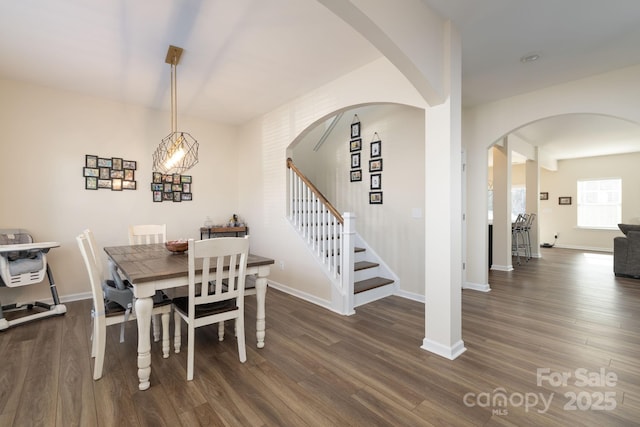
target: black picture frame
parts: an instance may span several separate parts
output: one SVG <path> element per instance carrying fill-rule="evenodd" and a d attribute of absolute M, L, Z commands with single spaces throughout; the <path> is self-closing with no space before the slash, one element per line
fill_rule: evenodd
<path fill-rule="evenodd" d="M 381 158 L 377 158 L 379 159 L 375 159 L 369 160 L 369 172 L 375 172 L 382 171 L 383 169 L 383 159 Z"/>
<path fill-rule="evenodd" d="M 111 179 L 111 190 L 114 191 L 122 191 L 123 189 L 123 180 L 120 178 L 113 178 L 115 179 Z"/>
<path fill-rule="evenodd" d="M 559 197 L 558 202 L 559 205 L 571 205 L 572 203 L 572 198 L 568 196 L 561 196 L 563 197 Z"/>
<path fill-rule="evenodd" d="M 136 190 L 137 188 L 137 186 L 136 181 L 130 180 L 123 180 L 122 184 L 122 188 L 125 190 Z"/>
<path fill-rule="evenodd" d="M 97 160 L 97 166 L 101 168 L 111 168 L 112 166 L 112 159 L 110 158 L 100 158 L 100 156 Z"/>
<path fill-rule="evenodd" d="M 372 141 L 370 144 L 370 154 L 371 158 L 376 158 L 381 157 L 381 142 L 382 141 L 378 140 L 376 141 Z"/>
<path fill-rule="evenodd" d="M 381 191 L 371 191 L 373 192 L 369 192 L 369 204 L 382 204 L 383 202 L 383 192 Z"/>
<path fill-rule="evenodd" d="M 152 182 L 155 183 L 161 183 L 163 182 L 163 178 L 162 173 L 158 172 L 153 172 L 152 177 Z"/>
<path fill-rule="evenodd" d="M 355 170 L 351 170 L 350 173 L 350 182 L 355 182 L 362 181 L 362 169 L 357 169 Z"/>
<path fill-rule="evenodd" d="M 137 163 L 136 161 L 128 160 L 123 160 L 122 168 L 127 169 L 136 170 L 137 168 Z"/>
<path fill-rule="evenodd" d="M 540 200 L 548 200 L 549 198 L 549 193 L 547 192 L 540 192 Z"/>
<path fill-rule="evenodd" d="M 352 153 L 351 156 L 351 167 L 352 169 L 359 168 L 361 163 L 360 162 L 360 153 L 358 152 L 356 153 Z"/>
<path fill-rule="evenodd" d="M 114 158 L 116 157 L 112 158 L 112 169 L 115 170 L 122 170 L 123 168 L 123 159 L 121 158 Z"/>
<path fill-rule="evenodd" d="M 98 178 L 94 176 L 88 176 L 86 177 L 85 178 L 85 189 L 90 190 L 98 190 Z"/>
<path fill-rule="evenodd" d="M 98 156 L 94 155 L 85 155 L 85 166 L 88 168 L 97 168 L 98 162 Z"/>
<path fill-rule="evenodd" d="M 351 124 L 351 135 L 350 133 L 351 139 L 358 138 L 361 136 L 361 129 L 360 122 L 358 121 Z"/>
<path fill-rule="evenodd" d="M 83 167 L 83 176 L 86 177 L 99 177 L 99 169 L 97 168 L 87 167 Z"/>
<path fill-rule="evenodd" d="M 360 138 L 356 139 L 354 139 L 350 141 L 350 152 L 360 151 L 362 147 L 362 139 Z"/>
<path fill-rule="evenodd" d="M 371 174 L 370 177 L 370 189 L 373 190 L 379 190 L 382 188 L 381 181 L 381 174 L 379 173 L 377 174 Z"/>
<path fill-rule="evenodd" d="M 153 202 L 162 202 L 163 200 L 163 192 L 161 191 L 153 191 Z"/>

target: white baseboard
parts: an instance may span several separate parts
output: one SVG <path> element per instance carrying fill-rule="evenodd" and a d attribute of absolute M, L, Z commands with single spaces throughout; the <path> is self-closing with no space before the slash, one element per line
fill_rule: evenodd
<path fill-rule="evenodd" d="M 553 246 L 556 248 L 569 249 L 587 251 L 602 252 L 613 253 L 613 249 L 611 248 L 588 247 L 572 245 L 559 245 L 557 244 Z"/>
<path fill-rule="evenodd" d="M 268 286 L 301 299 L 335 312 L 332 308 L 331 302 L 326 300 L 321 299 L 317 297 L 293 288 L 284 285 L 280 283 L 268 280 Z"/>
<path fill-rule="evenodd" d="M 425 303 L 425 296 L 423 295 L 418 294 L 410 292 L 398 290 L 394 295 L 407 299 L 412 300 L 418 302 Z"/>
<path fill-rule="evenodd" d="M 428 351 L 451 360 L 453 360 L 460 356 L 466 349 L 464 346 L 464 342 L 461 340 L 457 342 L 452 346 L 446 346 L 440 343 L 424 338 L 421 348 Z"/>
<path fill-rule="evenodd" d="M 469 282 L 465 282 L 463 285 L 462 289 L 467 289 L 482 292 L 490 292 L 491 288 L 489 284 L 480 284 Z"/>
<path fill-rule="evenodd" d="M 492 270 L 501 271 L 513 271 L 514 269 L 513 265 L 502 265 L 492 264 L 490 269 Z"/>

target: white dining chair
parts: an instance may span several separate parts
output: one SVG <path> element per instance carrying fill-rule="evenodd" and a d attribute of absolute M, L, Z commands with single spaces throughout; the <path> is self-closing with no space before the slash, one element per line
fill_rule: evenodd
<path fill-rule="evenodd" d="M 235 319 L 236 325 L 236 336 L 240 361 L 244 363 L 246 359 L 244 320 L 244 292 L 249 245 L 248 237 L 227 237 L 221 238 L 200 240 L 188 239 L 189 295 L 185 297 L 178 297 L 173 300 L 175 322 L 175 352 L 180 353 L 181 340 L 180 321 L 186 321 L 188 330 L 187 380 L 192 380 L 194 375 L 195 340 L 195 328 Z M 201 282 L 196 283 L 197 266 L 202 262 Z M 228 275 L 228 280 L 222 280 Z"/>
<path fill-rule="evenodd" d="M 166 224 L 145 224 L 143 225 L 129 225 L 129 244 L 132 245 L 158 243 L 166 243 Z"/>
<path fill-rule="evenodd" d="M 86 230 L 76 237 L 77 242 L 88 273 L 93 299 L 92 319 L 93 323 L 92 333 L 91 356 L 95 358 L 93 379 L 98 381 L 102 376 L 106 344 L 106 327 L 111 325 L 124 323 L 130 320 L 136 320 L 135 312 L 130 312 L 120 304 L 113 301 L 105 301 L 103 286 L 102 270 L 98 261 L 97 250 L 91 230 Z M 158 298 L 154 297 L 154 306 L 151 314 L 162 315 L 163 333 L 162 345 L 164 358 L 169 357 L 169 324 L 171 309 L 171 300 L 160 294 Z"/>

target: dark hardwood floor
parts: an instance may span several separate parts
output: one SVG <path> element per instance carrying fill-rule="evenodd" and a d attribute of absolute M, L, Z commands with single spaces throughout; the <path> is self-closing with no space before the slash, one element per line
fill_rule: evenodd
<path fill-rule="evenodd" d="M 217 342 L 216 327 L 198 329 L 196 343 L 195 380 L 186 382 L 186 351 L 163 360 L 159 343 L 153 345 L 151 388 L 143 392 L 137 390 L 135 322 L 128 323 L 124 344 L 118 343 L 119 327 L 109 327 L 103 379 L 92 381 L 93 365 L 89 355 L 90 301 L 69 302 L 67 315 L 21 325 L 0 333 L 0 426 L 342 426 L 481 426 L 600 426 L 639 425 L 640 421 L 640 280 L 613 277 L 611 254 L 589 253 L 554 248 L 543 250 L 543 258 L 530 260 L 511 272 L 490 272 L 491 293 L 463 290 L 463 339 L 468 350 L 453 362 L 419 349 L 424 337 L 424 305 L 393 296 L 359 308 L 354 316 L 343 317 L 270 288 L 267 295 L 267 345 L 262 349 L 255 348 L 255 298 L 247 297 L 247 363 L 240 364 L 230 322 L 225 341 Z M 564 372 L 569 374 L 564 384 L 559 380 Z"/>

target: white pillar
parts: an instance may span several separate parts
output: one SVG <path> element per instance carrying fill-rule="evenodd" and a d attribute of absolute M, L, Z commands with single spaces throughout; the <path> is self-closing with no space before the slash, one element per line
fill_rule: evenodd
<path fill-rule="evenodd" d="M 460 43 L 459 36 L 453 28 L 448 27 L 446 32 L 448 44 L 445 50 L 447 54 L 445 72 L 449 88 L 449 97 L 444 103 L 426 109 L 425 132 L 425 204 L 425 335 L 422 348 L 447 358 L 454 359 L 466 350 L 462 337 L 461 307 L 462 277 L 462 229 L 461 152 Z"/>
<path fill-rule="evenodd" d="M 492 255 L 493 261 L 491 269 L 503 271 L 509 271 L 513 270 L 511 250 L 511 151 L 508 146 L 507 138 L 505 136 L 504 141 L 504 146 L 494 146 L 493 151 L 493 251 Z"/>
<path fill-rule="evenodd" d="M 531 256 L 535 258 L 540 258 L 538 225 L 539 217 L 539 194 L 540 186 L 539 182 L 540 178 L 540 168 L 538 158 L 537 147 L 536 149 L 536 160 L 527 160 L 525 172 L 526 174 L 526 210 L 527 214 L 536 214 L 535 219 L 529 232 L 531 247 Z"/>

